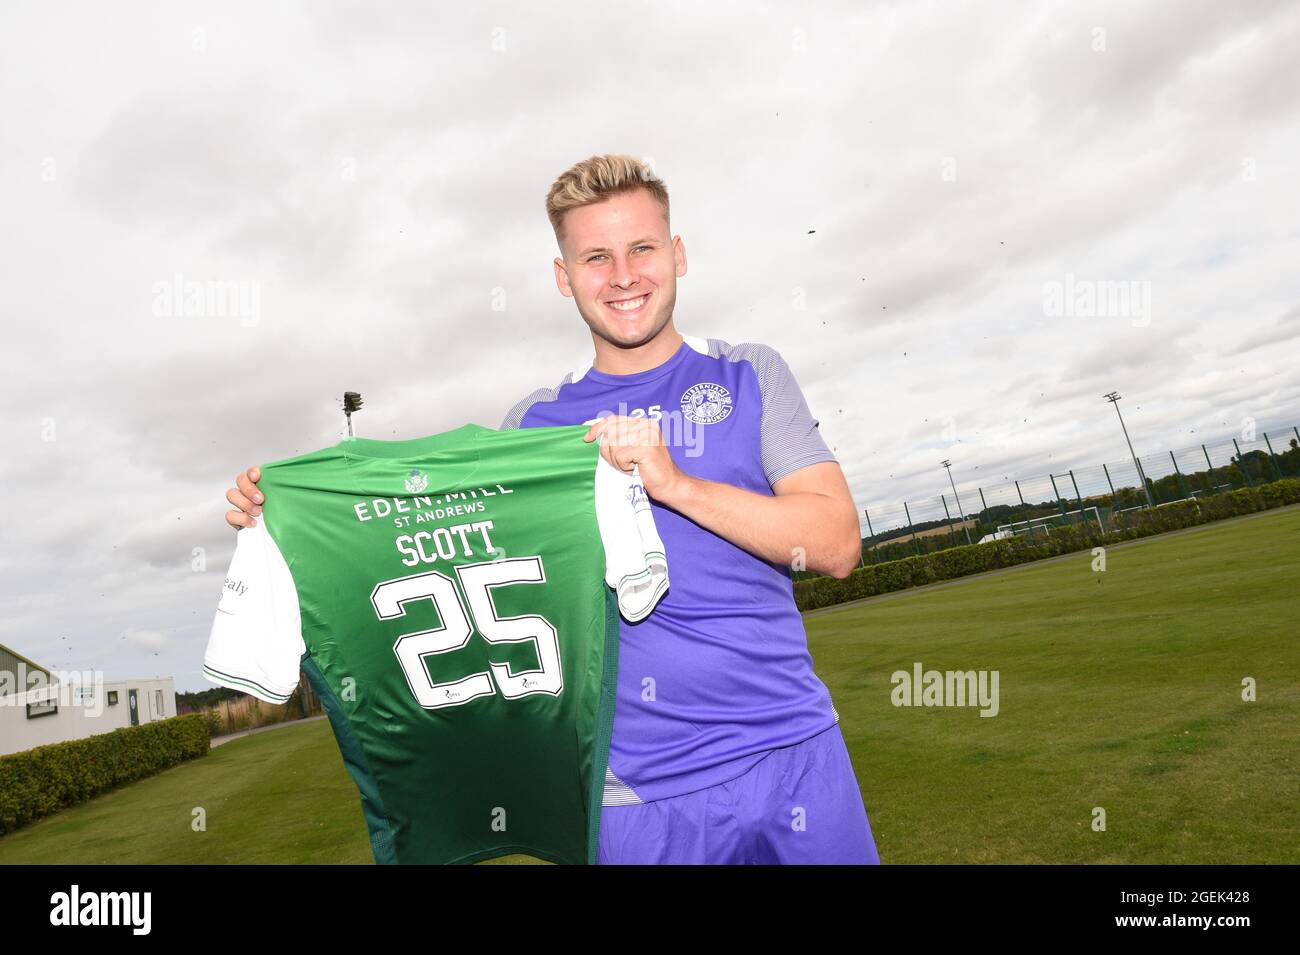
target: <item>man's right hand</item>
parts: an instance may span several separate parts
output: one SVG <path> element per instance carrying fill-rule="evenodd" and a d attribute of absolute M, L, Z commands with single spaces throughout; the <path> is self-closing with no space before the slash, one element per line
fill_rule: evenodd
<path fill-rule="evenodd" d="M 236 479 L 237 486 L 228 490 L 226 496 L 227 500 L 240 509 L 228 511 L 226 515 L 226 522 L 235 529 L 256 526 L 255 517 L 261 514 L 265 496 L 256 488 L 256 483 L 260 478 L 260 468 L 255 466 L 238 475 Z"/>

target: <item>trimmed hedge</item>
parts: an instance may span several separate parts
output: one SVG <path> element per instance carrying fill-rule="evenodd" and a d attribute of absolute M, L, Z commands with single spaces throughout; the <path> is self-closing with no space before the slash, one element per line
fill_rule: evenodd
<path fill-rule="evenodd" d="M 209 724 L 201 714 L 189 714 L 78 739 L 51 744 L 0 757 L 0 836 L 41 818 L 85 801 L 120 784 L 140 779 L 210 752 Z"/>
<path fill-rule="evenodd" d="M 1251 488 L 1245 488 L 1210 497 L 1177 502 L 1151 510 L 1124 513 L 1104 536 L 1095 523 L 1052 529 L 1049 537 L 1017 537 L 980 544 L 955 546 L 941 551 L 862 567 L 843 580 L 827 577 L 794 582 L 795 601 L 800 610 L 805 611 L 1079 551 L 1292 504 L 1300 503 L 1300 479 L 1285 479 Z"/>

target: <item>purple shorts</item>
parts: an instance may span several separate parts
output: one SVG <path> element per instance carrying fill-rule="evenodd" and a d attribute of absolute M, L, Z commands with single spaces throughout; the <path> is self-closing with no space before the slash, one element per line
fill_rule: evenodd
<path fill-rule="evenodd" d="M 773 750 L 741 776 L 715 786 L 679 796 L 626 806 L 607 806 L 602 809 L 597 864 L 879 864 L 879 860 L 861 794 L 838 723 L 803 742 Z"/>

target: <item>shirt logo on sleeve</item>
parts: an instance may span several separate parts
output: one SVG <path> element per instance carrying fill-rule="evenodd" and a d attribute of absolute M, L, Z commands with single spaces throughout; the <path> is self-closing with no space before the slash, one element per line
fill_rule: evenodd
<path fill-rule="evenodd" d="M 420 493 L 427 489 L 428 485 L 428 477 L 417 469 L 413 469 L 405 482 L 405 490 L 411 493 Z"/>
<path fill-rule="evenodd" d="M 733 400 L 730 391 L 721 385 L 709 382 L 701 382 L 684 391 L 681 400 L 682 414 L 688 419 L 699 424 L 712 424 L 721 422 L 729 416 L 733 407 Z"/>
<path fill-rule="evenodd" d="M 649 506 L 649 500 L 643 484 L 634 483 L 629 485 L 626 491 L 626 497 L 635 510 L 640 510 Z"/>

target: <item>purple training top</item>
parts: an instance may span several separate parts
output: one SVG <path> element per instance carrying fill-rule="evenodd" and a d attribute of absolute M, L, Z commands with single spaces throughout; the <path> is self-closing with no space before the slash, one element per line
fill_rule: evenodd
<path fill-rule="evenodd" d="M 814 673 L 801 616 L 795 605 L 789 568 L 754 556 L 653 500 L 653 517 L 665 547 L 671 578 L 669 591 L 649 617 L 637 623 L 621 622 L 618 687 L 603 805 L 625 805 L 677 796 L 734 779 L 747 771 L 770 750 L 807 740 L 839 721 L 826 687 Z M 674 462 L 687 474 L 772 496 L 771 484 L 799 468 L 834 459 L 786 363 L 772 347 L 687 336 L 675 355 L 653 370 L 614 376 L 588 368 L 566 375 L 557 387 L 539 389 L 514 405 L 500 429 L 590 423 L 611 413 L 657 418 Z"/>

